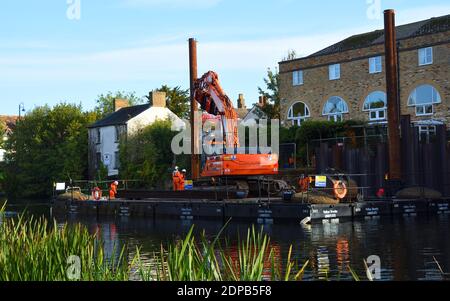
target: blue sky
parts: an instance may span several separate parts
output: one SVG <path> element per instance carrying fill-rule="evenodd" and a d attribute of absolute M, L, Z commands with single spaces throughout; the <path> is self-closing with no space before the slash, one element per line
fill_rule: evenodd
<path fill-rule="evenodd" d="M 238 93 L 244 93 L 248 105 L 257 101 L 258 93 L 257 88 L 264 85 L 263 80 L 268 67 L 276 67 L 278 62 L 292 48 L 301 56 L 307 55 L 353 34 L 383 28 L 382 16 L 378 14 L 377 3 L 381 3 L 380 9 L 393 8 L 397 10 L 397 23 L 402 24 L 450 13 L 450 3 L 446 0 L 351 0 L 347 1 L 259 0 L 20 0 L 7 0 L 0 3 L 0 114 L 17 114 L 19 105 L 22 101 L 28 111 L 39 105 L 48 104 L 52 105 L 62 101 L 81 103 L 84 109 L 92 109 L 97 95 L 116 90 L 135 91 L 140 97 L 163 84 L 188 88 L 188 58 L 187 39 L 194 36 L 199 42 L 199 74 L 212 70 L 219 73 L 222 85 L 230 98 L 237 99 Z M 71 9 L 74 1 L 80 1 L 80 19 Z"/>

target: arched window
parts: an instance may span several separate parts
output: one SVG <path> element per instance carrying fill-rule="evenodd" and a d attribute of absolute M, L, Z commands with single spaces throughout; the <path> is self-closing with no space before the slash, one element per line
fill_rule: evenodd
<path fill-rule="evenodd" d="M 301 126 L 301 123 L 308 119 L 310 116 L 310 111 L 308 107 L 305 103 L 301 102 L 295 102 L 290 108 L 288 112 L 288 120 L 291 120 L 293 125 Z"/>
<path fill-rule="evenodd" d="M 385 93 L 381 91 L 375 91 L 368 95 L 364 102 L 363 111 L 368 112 L 369 112 L 369 120 L 373 121 L 386 120 L 387 100 L 386 93 Z"/>
<path fill-rule="evenodd" d="M 333 121 L 342 121 L 343 119 L 343 114 L 345 114 L 349 112 L 347 103 L 341 98 L 336 96 L 332 96 L 326 103 L 323 109 L 323 114 L 324 116 L 328 116 L 328 120 Z"/>
<path fill-rule="evenodd" d="M 408 106 L 414 106 L 416 111 L 416 115 L 419 116 L 433 115 L 434 111 L 434 105 L 441 103 L 441 98 L 438 91 L 434 87 L 430 85 L 421 85 L 416 88 L 411 94 L 408 101 Z"/>

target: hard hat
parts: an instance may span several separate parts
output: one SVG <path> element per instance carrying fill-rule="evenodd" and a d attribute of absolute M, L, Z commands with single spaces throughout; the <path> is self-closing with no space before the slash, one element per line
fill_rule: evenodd
<path fill-rule="evenodd" d="M 175 170 L 178 170 L 180 168 L 177 166 L 175 166 Z"/>
<path fill-rule="evenodd" d="M 182 172 L 185 173 L 188 171 L 185 169 L 183 169 Z"/>
<path fill-rule="evenodd" d="M 119 182 L 117 181 L 114 182 L 115 185 L 119 185 Z"/>

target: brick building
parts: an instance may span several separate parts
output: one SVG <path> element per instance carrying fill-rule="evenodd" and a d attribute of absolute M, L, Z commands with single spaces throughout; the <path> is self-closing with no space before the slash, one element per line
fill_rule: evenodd
<path fill-rule="evenodd" d="M 353 36 L 309 56 L 279 63 L 282 124 L 286 126 L 301 125 L 302 121 L 309 119 L 320 120 L 363 120 L 373 123 L 385 123 L 387 115 L 386 108 L 386 85 L 384 55 L 384 29 Z M 423 131 L 433 132 L 436 124 L 450 124 L 450 15 L 404 25 L 397 27 L 399 66 L 399 80 L 401 107 L 401 115 L 411 115 L 411 120 Z"/>

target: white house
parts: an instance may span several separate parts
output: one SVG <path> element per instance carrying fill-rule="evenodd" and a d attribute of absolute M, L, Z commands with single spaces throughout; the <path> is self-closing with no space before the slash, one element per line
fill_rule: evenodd
<path fill-rule="evenodd" d="M 3 126 L 4 132 L 0 134 L 0 138 L 4 144 L 8 138 L 8 137 L 13 131 L 15 127 L 18 117 L 16 116 L 0 116 L 0 122 Z M 0 148 L 0 162 L 4 162 L 5 150 Z"/>
<path fill-rule="evenodd" d="M 94 178 L 101 161 L 107 168 L 109 177 L 113 177 L 119 175 L 119 142 L 121 135 L 129 135 L 134 133 L 138 130 L 152 124 L 157 120 L 171 120 L 176 130 L 182 130 L 185 126 L 184 122 L 176 115 L 166 107 L 166 94 L 161 92 L 151 92 L 151 104 L 147 104 L 135 106 L 128 106 L 128 101 L 121 99 L 114 100 L 114 112 L 103 119 L 98 121 L 89 127 L 89 173 L 91 178 Z"/>

